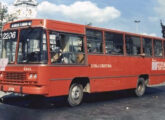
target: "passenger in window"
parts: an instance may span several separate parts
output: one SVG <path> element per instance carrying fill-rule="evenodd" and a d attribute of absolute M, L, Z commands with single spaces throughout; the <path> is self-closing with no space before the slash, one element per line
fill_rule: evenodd
<path fill-rule="evenodd" d="M 73 53 L 63 53 L 62 58 L 61 60 L 63 64 L 72 64 L 76 63 L 76 55 Z"/>
<path fill-rule="evenodd" d="M 60 57 L 62 54 L 62 50 L 59 48 L 57 46 L 55 50 L 52 50 L 52 48 L 50 48 L 51 56 L 51 62 L 54 63 L 61 63 Z"/>
<path fill-rule="evenodd" d="M 83 54 L 78 54 L 77 57 L 77 62 L 75 63 L 82 64 L 85 62 L 85 58 Z"/>

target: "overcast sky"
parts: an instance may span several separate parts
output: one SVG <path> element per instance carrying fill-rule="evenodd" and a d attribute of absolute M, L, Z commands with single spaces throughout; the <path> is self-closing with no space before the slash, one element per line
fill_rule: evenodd
<path fill-rule="evenodd" d="M 155 35 L 160 37 L 161 35 L 160 19 L 164 20 L 164 25 L 165 23 L 165 1 L 163 0 L 48 0 L 46 1 L 42 0 L 38 0 L 39 4 L 38 8 L 38 18 L 44 18 L 60 20 L 78 23 L 83 24 L 87 24 L 91 22 L 93 23 L 93 26 L 103 27 L 107 28 L 114 29 L 131 32 L 137 32 L 136 27 L 134 20 L 139 20 L 141 21 L 139 25 L 139 32 L 142 34 Z M 9 5 L 10 5 L 15 1 L 13 0 L 2 0 L 0 1 L 5 2 Z"/>

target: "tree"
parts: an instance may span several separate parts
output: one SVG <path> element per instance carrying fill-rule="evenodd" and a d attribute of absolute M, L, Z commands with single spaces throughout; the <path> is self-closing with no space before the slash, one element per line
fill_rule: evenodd
<path fill-rule="evenodd" d="M 17 18 L 14 14 L 10 14 L 9 15 L 7 6 L 1 4 L 1 1 L 0 4 L 0 39 L 1 37 L 1 33 L 3 25 L 8 22 L 13 21 Z"/>
<path fill-rule="evenodd" d="M 3 5 L 0 3 L 0 32 L 1 33 L 2 28 L 4 24 L 5 18 L 7 14 L 7 7 Z M 1 38 L 1 34 L 0 34 L 0 38 Z"/>

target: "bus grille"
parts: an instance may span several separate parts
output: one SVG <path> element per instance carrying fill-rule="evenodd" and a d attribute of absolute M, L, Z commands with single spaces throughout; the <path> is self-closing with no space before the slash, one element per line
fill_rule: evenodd
<path fill-rule="evenodd" d="M 26 80 L 26 73 L 22 72 L 5 72 L 4 75 L 4 79 L 7 80 Z"/>

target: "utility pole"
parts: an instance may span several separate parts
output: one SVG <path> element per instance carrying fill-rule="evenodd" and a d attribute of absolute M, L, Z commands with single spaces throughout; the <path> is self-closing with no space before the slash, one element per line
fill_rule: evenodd
<path fill-rule="evenodd" d="M 162 29 L 162 37 L 165 38 L 165 24 L 164 26 L 162 20 L 160 20 L 160 22 Z"/>
<path fill-rule="evenodd" d="M 139 29 L 139 25 L 141 21 L 139 20 L 135 20 L 134 22 L 136 25 L 136 32 L 139 33 L 140 33 Z"/>

